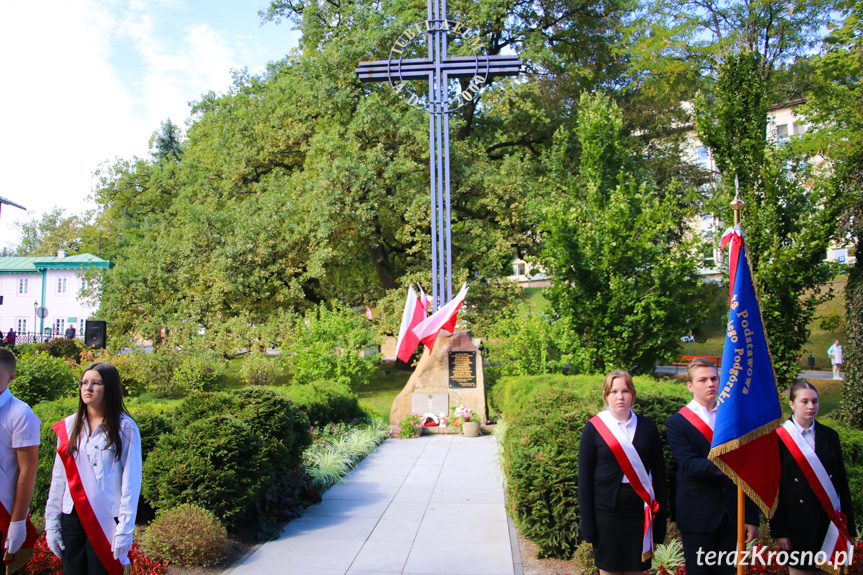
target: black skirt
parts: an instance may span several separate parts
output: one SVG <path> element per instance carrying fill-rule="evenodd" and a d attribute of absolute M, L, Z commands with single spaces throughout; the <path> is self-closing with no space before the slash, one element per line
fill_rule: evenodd
<path fill-rule="evenodd" d="M 613 508 L 603 506 L 597 503 L 595 510 L 598 537 L 598 541 L 593 544 L 594 562 L 597 568 L 610 572 L 643 571 L 650 569 L 651 560 L 641 561 L 643 538 L 644 502 L 629 483 L 622 483 L 619 490 L 616 503 Z"/>

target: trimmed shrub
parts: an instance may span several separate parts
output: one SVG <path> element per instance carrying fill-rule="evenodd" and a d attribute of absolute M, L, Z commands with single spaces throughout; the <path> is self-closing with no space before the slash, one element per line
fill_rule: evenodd
<path fill-rule="evenodd" d="M 229 527 L 234 527 L 252 510 L 265 491 L 273 469 L 268 459 L 261 456 L 264 450 L 263 441 L 238 419 L 228 415 L 221 415 L 194 422 L 170 435 L 164 435 L 150 454 L 144 466 L 142 493 L 157 511 L 164 511 L 185 503 L 196 503 L 211 511 Z"/>
<path fill-rule="evenodd" d="M 333 381 L 326 381 L 322 380 L 307 384 L 295 384 L 278 390 L 304 411 L 313 425 L 321 426 L 330 423 L 345 423 L 368 416 L 360 407 L 357 397 L 346 384 Z"/>
<path fill-rule="evenodd" d="M 574 554 L 580 542 L 580 514 L 578 506 L 578 450 L 581 433 L 585 423 L 603 407 L 600 389 L 603 376 L 586 376 L 566 377 L 541 377 L 503 378 L 495 389 L 498 403 L 503 405 L 507 426 L 503 439 L 503 465 L 507 480 L 508 507 L 518 528 L 538 546 L 538 555 L 567 558 Z M 636 382 L 638 393 L 634 411 L 653 420 L 665 438 L 665 421 L 689 400 L 688 394 L 682 385 L 639 378 Z M 674 460 L 666 445 L 665 452 L 666 473 L 672 484 L 676 471 Z"/>
<path fill-rule="evenodd" d="M 216 564 L 224 558 L 227 547 L 227 534 L 225 528 L 212 513 L 196 505 L 190 504 L 183 504 L 161 514 L 150 524 L 143 537 L 145 549 L 150 556 L 169 564 L 208 566 Z"/>
<path fill-rule="evenodd" d="M 592 408 L 586 408 L 582 399 L 572 391 L 560 390 L 546 393 L 536 398 L 534 407 L 509 420 L 503 444 L 503 467 L 506 478 L 507 508 L 519 530 L 538 546 L 538 557 L 572 558 L 581 540 L 579 531 L 580 517 L 578 502 L 578 449 L 581 433 L 585 423 L 597 412 Z"/>
<path fill-rule="evenodd" d="M 56 358 L 61 358 L 71 360 L 77 364 L 81 364 L 82 353 L 88 350 L 82 341 L 75 339 L 68 339 L 64 338 L 55 338 L 48 341 L 37 346 L 37 351 L 43 351 Z"/>
<path fill-rule="evenodd" d="M 243 384 L 256 386 L 263 385 L 275 385 L 278 378 L 284 373 L 279 359 L 267 356 L 261 353 L 252 352 L 243 359 L 240 366 L 238 374 L 240 380 Z"/>
<path fill-rule="evenodd" d="M 172 393 L 183 394 L 194 391 L 213 391 L 219 388 L 225 379 L 226 372 L 223 359 L 209 355 L 186 355 L 173 372 L 171 382 L 173 386 Z"/>
<path fill-rule="evenodd" d="M 859 518 L 863 517 L 863 431 L 847 427 L 835 421 L 827 422 L 839 435 L 843 453 L 855 517 Z M 858 519 L 858 527 L 862 521 Z"/>
<path fill-rule="evenodd" d="M 54 400 L 75 391 L 76 376 L 72 370 L 68 368 L 65 361 L 60 358 L 52 357 L 45 352 L 39 352 L 19 358 L 17 362 L 16 377 L 9 385 L 11 392 L 19 399 L 32 406 L 41 402 Z"/>
<path fill-rule="evenodd" d="M 175 409 L 175 432 L 160 439 L 144 464 L 144 482 L 142 492 L 156 510 L 167 510 L 181 503 L 195 503 L 213 512 L 230 529 L 243 525 L 260 525 L 259 537 L 271 535 L 297 507 L 310 497 L 310 484 L 304 476 L 302 453 L 311 443 L 308 419 L 302 411 L 285 398 L 270 390 L 249 388 L 233 392 L 194 393 Z"/>
<path fill-rule="evenodd" d="M 76 411 L 78 398 L 64 398 L 50 402 L 46 402 L 33 406 L 34 414 L 41 420 L 38 464 L 33 497 L 30 508 L 32 513 L 42 513 L 47 502 L 56 450 L 57 442 L 57 437 L 53 430 L 52 425 Z"/>

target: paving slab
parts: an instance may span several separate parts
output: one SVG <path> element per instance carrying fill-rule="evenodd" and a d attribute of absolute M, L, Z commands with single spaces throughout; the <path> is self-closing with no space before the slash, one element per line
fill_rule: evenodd
<path fill-rule="evenodd" d="M 226 573 L 232 575 L 396 575 L 517 575 L 522 573 L 520 554 L 505 509 L 497 440 L 490 436 L 468 438 L 458 435 L 433 435 L 407 440 L 388 439 L 344 478 L 344 483 L 334 486 L 323 495 L 323 501 L 307 509 L 302 516 L 287 524 L 278 539 L 263 544 Z"/>

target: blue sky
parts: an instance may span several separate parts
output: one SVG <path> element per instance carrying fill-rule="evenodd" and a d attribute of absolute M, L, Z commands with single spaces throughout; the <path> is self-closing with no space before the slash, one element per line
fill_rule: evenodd
<path fill-rule="evenodd" d="M 56 205 L 78 214 L 94 206 L 88 199 L 96 182 L 93 174 L 102 163 L 113 163 L 114 159 L 147 155 L 150 136 L 167 117 L 185 129 L 190 103 L 211 90 L 221 94 L 230 84 L 231 70 L 246 68 L 254 74 L 263 71 L 267 62 L 281 59 L 298 45 L 298 34 L 289 22 L 261 24 L 257 12 L 268 5 L 266 0 L 49 0 L 41 3 L 30 0 L 0 0 L 0 60 L 4 72 L 0 97 L 0 195 L 24 206 L 37 218 Z M 18 240 L 13 222 L 29 217 L 21 210 L 5 206 L 0 217 L 0 245 L 13 246 Z"/>

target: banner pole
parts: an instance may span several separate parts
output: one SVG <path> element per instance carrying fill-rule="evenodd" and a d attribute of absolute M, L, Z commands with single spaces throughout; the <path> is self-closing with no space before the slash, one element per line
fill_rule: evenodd
<path fill-rule="evenodd" d="M 745 495 L 742 487 L 738 486 L 737 501 L 737 575 L 743 575 L 745 566 L 741 561 L 745 550 Z M 734 214 L 734 221 L 735 227 L 740 226 L 740 211 L 743 207 L 744 203 L 739 195 L 739 179 L 735 176 L 735 197 L 731 204 Z"/>

